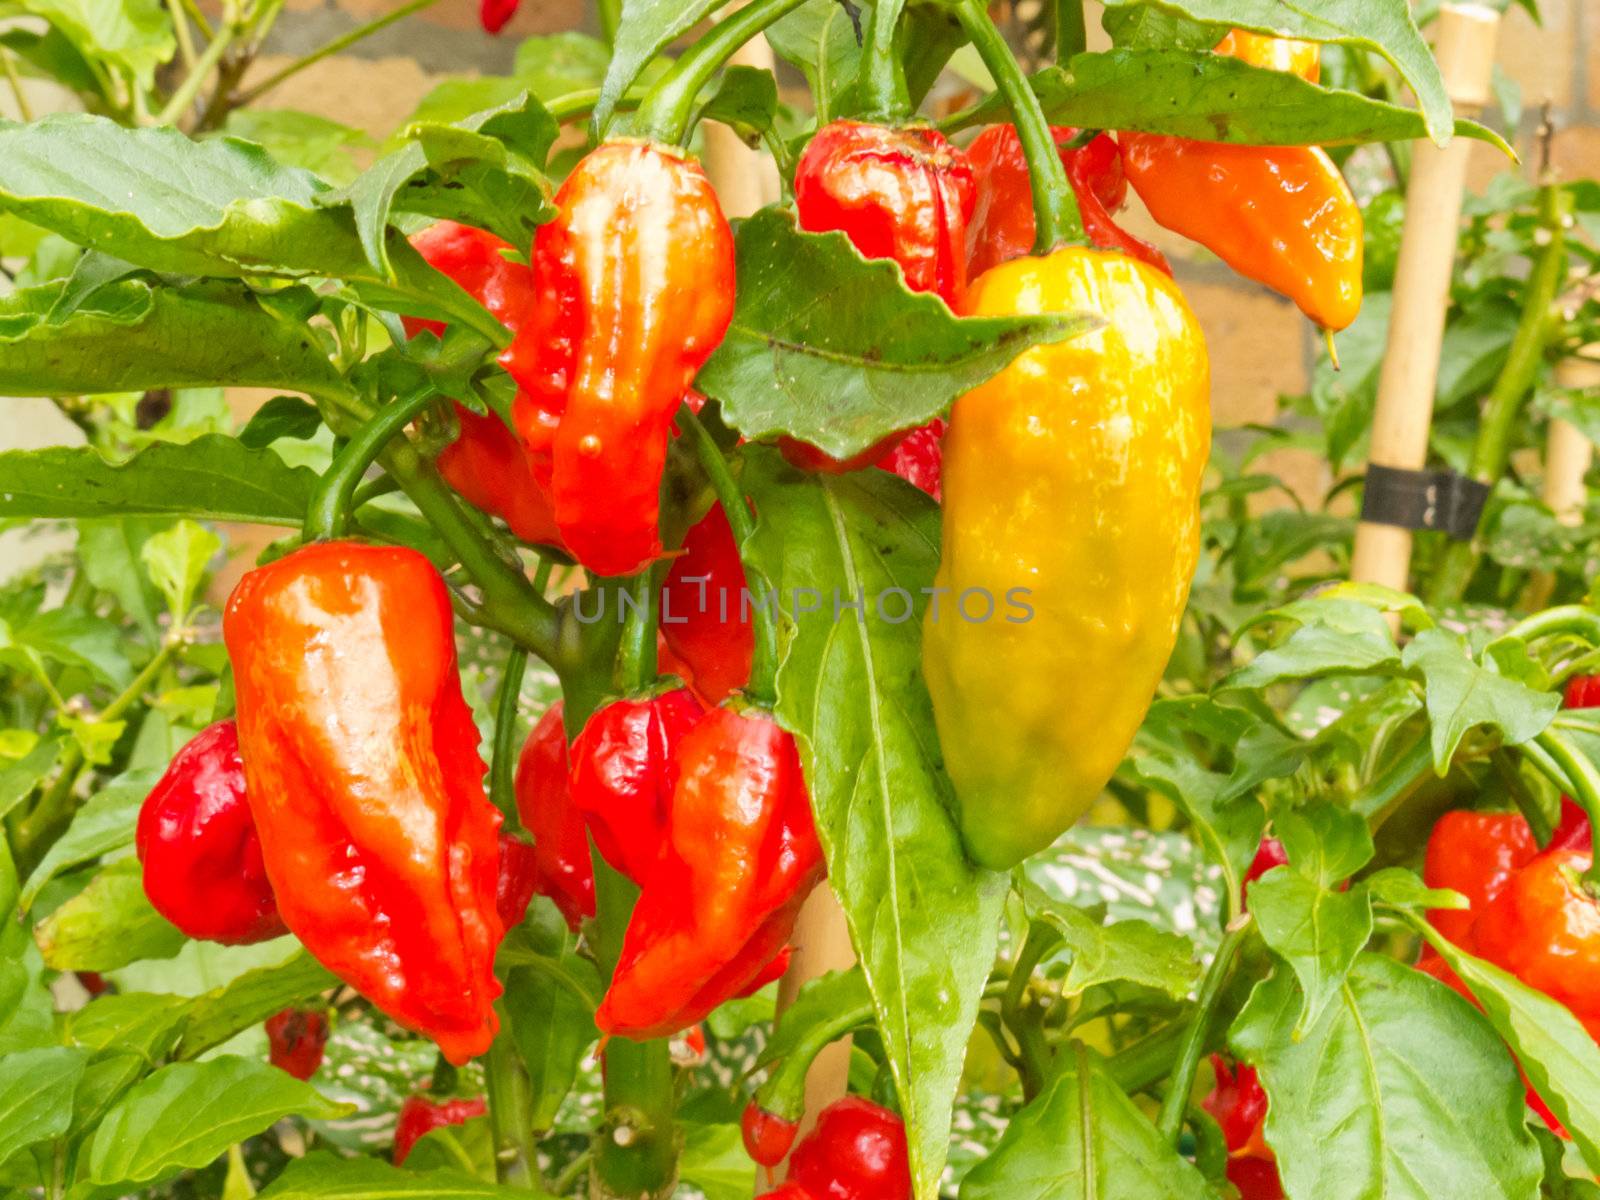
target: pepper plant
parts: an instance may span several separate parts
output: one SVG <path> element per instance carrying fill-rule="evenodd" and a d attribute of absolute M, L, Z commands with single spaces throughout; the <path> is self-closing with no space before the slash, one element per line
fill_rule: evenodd
<path fill-rule="evenodd" d="M 1104 10 L 1111 50 L 1086 51 L 1081 6 L 1067 0 L 1015 47 L 978 2 L 624 0 L 597 12 L 602 37 L 529 38 L 511 75 L 444 82 L 381 148 L 330 122 L 253 104 L 319 57 L 427 5 L 412 2 L 262 79 L 250 67 L 283 7 L 267 0 L 90 6 L 15 0 L 0 48 L 24 121 L 0 123 L 0 393 L 51 398 L 86 444 L 0 453 L 0 518 L 30 532 L 71 525 L 78 543 L 0 589 L 0 817 L 0 1187 L 24 1195 L 753 1197 L 1570 1197 L 1594 1194 L 1600 1147 L 1595 1001 L 1600 625 L 1585 536 L 1531 499 L 1545 415 L 1593 427 L 1592 396 L 1554 386 L 1551 366 L 1591 342 L 1594 184 L 1502 185 L 1468 212 L 1435 443 L 1442 462 L 1494 488 L 1479 540 L 1422 544 L 1417 596 L 1347 581 L 1346 486 L 1317 509 L 1253 507 L 1280 487 L 1256 457 L 1288 439 L 1354 467 L 1369 413 L 1410 141 L 1501 137 L 1450 112 L 1438 70 L 1404 0 L 1292 10 L 1251 0 L 1118 0 Z M 1277 431 L 1211 431 L 1205 339 L 1164 256 L 1117 224 L 1130 184 L 1158 221 L 1297 303 L 1342 349 Z M 695 153 L 713 121 L 775 159 L 783 198 L 733 225 Z M 828 880 L 858 965 L 804 979 L 804 906 Z M 229 594 L 207 587 L 230 528 L 277 533 Z M 848 1095 L 803 1122 L 807 1073 L 849 1037 Z M 807 80 L 804 96 L 732 56 L 760 36 Z M 21 77 L 61 80 L 84 111 L 33 118 Z M 220 388 L 277 392 L 236 431 Z M 484 3 L 485 30 L 503 28 L 516 5 Z M 1377 198 L 1363 214 L 1336 161 Z M 984 83 L 957 108 L 955 77 Z"/>

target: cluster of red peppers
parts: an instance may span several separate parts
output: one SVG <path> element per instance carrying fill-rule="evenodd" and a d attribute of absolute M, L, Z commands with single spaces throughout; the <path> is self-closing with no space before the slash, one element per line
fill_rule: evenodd
<path fill-rule="evenodd" d="M 759 1200 L 911 1200 L 912 1190 L 904 1123 L 896 1113 L 863 1097 L 845 1096 L 822 1109 L 811 1132 L 789 1153 L 797 1127 L 787 1124 L 782 1137 L 767 1136 L 753 1144 L 748 1119 L 745 1128 L 745 1142 L 755 1160 L 770 1169 L 789 1156 L 788 1177 L 781 1186 L 764 1194 Z"/>

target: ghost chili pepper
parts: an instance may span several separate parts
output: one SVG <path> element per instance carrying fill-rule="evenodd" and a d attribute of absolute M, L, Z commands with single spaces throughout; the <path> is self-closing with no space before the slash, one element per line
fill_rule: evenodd
<path fill-rule="evenodd" d="M 1521 814 L 1455 811 L 1447 813 L 1434 826 L 1426 847 L 1423 875 L 1427 887 L 1457 891 L 1469 900 L 1469 909 L 1429 909 L 1428 920 L 1449 940 L 1470 950 L 1474 945 L 1473 927 L 1488 905 L 1508 886 L 1514 875 L 1536 857 L 1540 851 L 1526 819 Z"/>
<path fill-rule="evenodd" d="M 556 216 L 536 233 L 532 258 L 540 292 L 502 361 L 522 389 L 514 404 L 514 419 L 539 480 L 553 499 L 555 521 L 566 546 L 583 565 L 605 576 L 632 574 L 662 551 L 657 528 L 660 486 L 672 418 L 697 371 L 721 341 L 733 312 L 734 260 L 732 233 L 703 170 L 682 151 L 651 141 L 616 140 L 603 143 L 574 167 L 555 198 Z"/>
<path fill-rule="evenodd" d="M 400 1110 L 394 1134 L 393 1161 L 397 1166 L 403 1164 L 417 1141 L 433 1130 L 463 1124 L 472 1119 L 487 1114 L 487 1105 L 482 1097 L 467 1099 L 459 1098 L 437 1101 L 421 1095 L 407 1097 Z"/>
<path fill-rule="evenodd" d="M 286 934 L 263 859 L 261 844 L 247 798 L 246 778 L 235 721 L 220 721 L 199 733 L 178 752 L 141 807 L 136 833 L 136 850 L 142 866 L 143 887 L 153 907 L 189 937 L 234 945 L 262 942 Z"/>
<path fill-rule="evenodd" d="M 706 704 L 716 705 L 748 681 L 754 647 L 749 608 L 744 601 L 746 581 L 737 544 L 721 504 L 714 504 L 705 516 L 687 531 L 680 556 L 674 559 L 663 583 L 660 601 L 660 632 L 668 648 L 689 669 L 694 690 Z"/>
<path fill-rule="evenodd" d="M 309 1080 L 323 1061 L 325 1047 L 329 1036 L 329 1024 L 327 1012 L 321 1009 L 310 1010 L 287 1008 L 265 1021 L 265 1029 L 269 1042 L 269 1062 L 274 1066 L 301 1080 Z"/>
<path fill-rule="evenodd" d="M 982 316 L 1092 312 L 1104 325 L 1058 344 L 1034 347 L 954 404 L 944 447 L 942 557 L 924 620 L 923 665 L 967 851 L 981 865 L 1005 870 L 1051 843 L 1089 807 L 1115 769 L 1143 718 L 1174 645 L 1199 549 L 1199 491 L 1210 440 L 1208 356 L 1199 323 L 1171 279 L 1128 255 L 1062 244 L 1082 236 L 1067 181 L 1038 102 L 978 0 L 967 0 L 955 10 L 1012 107 L 1028 156 L 1042 253 L 1001 264 L 973 282 L 963 312 Z"/>
<path fill-rule="evenodd" d="M 741 1117 L 741 1133 L 744 1146 L 751 1159 L 762 1166 L 772 1167 L 782 1162 L 794 1145 L 799 1128 L 798 1121 L 790 1120 L 762 1108 L 756 1101 L 752 1100 L 746 1107 Z"/>
<path fill-rule="evenodd" d="M 968 269 L 972 279 L 999 264 L 1030 252 L 1036 233 L 1027 163 L 1014 124 L 987 127 L 974 141 L 969 150 L 976 183 L 976 206 L 967 234 Z M 1099 247 L 1124 252 L 1170 275 L 1170 267 L 1161 251 L 1123 230 L 1111 217 L 1125 202 L 1127 188 L 1116 143 L 1108 134 L 1097 134 L 1081 147 L 1074 145 L 1079 130 L 1069 127 L 1050 127 L 1071 184 L 1089 240 Z"/>
<path fill-rule="evenodd" d="M 1281 1200 L 1284 1194 L 1272 1150 L 1264 1141 L 1262 1128 L 1268 1105 L 1268 1098 L 1260 1083 L 1255 1068 L 1240 1062 L 1235 1069 L 1223 1055 L 1213 1054 L 1211 1059 L 1216 1078 L 1215 1086 L 1202 1102 L 1202 1106 L 1217 1122 L 1222 1131 L 1229 1155 L 1226 1173 L 1229 1180 L 1239 1189 L 1241 1200 Z"/>
<path fill-rule="evenodd" d="M 1547 850 L 1521 869 L 1486 907 L 1473 928 L 1479 954 L 1569 1008 L 1592 1032 L 1600 1029 L 1600 905 L 1580 881 L 1591 865 L 1591 854 L 1578 850 Z"/>
<path fill-rule="evenodd" d="M 503 926 L 508 930 L 522 923 L 532 898 L 538 892 L 539 878 L 537 851 L 532 844 L 515 835 L 502 831 L 499 837 L 499 862 L 496 891 L 496 908 Z"/>
<path fill-rule="evenodd" d="M 1312 83 L 1318 82 L 1320 75 L 1320 47 L 1318 43 L 1255 33 L 1234 28 L 1213 48 L 1216 54 L 1235 58 L 1254 66 L 1296 75 Z"/>
<path fill-rule="evenodd" d="M 910 1200 L 912 1188 L 904 1123 L 895 1112 L 861 1097 L 846 1096 L 823 1108 L 812 1131 L 796 1146 L 790 1160 L 789 1177 L 816 1200 Z"/>
<path fill-rule="evenodd" d="M 583 918 L 596 914 L 593 872 L 583 817 L 572 802 L 568 745 L 564 725 L 564 705 L 558 700 L 532 729 L 519 757 L 515 778 L 516 805 L 523 825 L 534 838 L 535 890 L 553 900 L 574 932 Z"/>

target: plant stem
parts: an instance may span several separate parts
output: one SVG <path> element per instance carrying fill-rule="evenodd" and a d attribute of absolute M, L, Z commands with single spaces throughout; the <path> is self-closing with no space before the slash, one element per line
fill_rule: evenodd
<path fill-rule="evenodd" d="M 1386 769 L 1350 800 L 1351 811 L 1367 818 L 1370 827 L 1375 829 L 1381 826 L 1405 797 L 1430 769 L 1432 762 L 1432 751 L 1429 737 L 1424 734 Z"/>
<path fill-rule="evenodd" d="M 155 125 L 174 125 L 195 100 L 200 89 L 234 41 L 246 31 L 244 25 L 237 21 L 228 21 L 221 26 L 193 67 L 186 74 L 184 80 L 155 118 Z"/>
<path fill-rule="evenodd" d="M 526 670 L 527 650 L 515 645 L 508 654 L 495 699 L 496 713 L 490 775 L 490 798 L 504 816 L 504 830 L 515 832 L 521 828 L 519 812 L 515 800 L 514 782 L 518 732 L 517 721 L 521 688 Z"/>
<path fill-rule="evenodd" d="M 656 649 L 658 621 L 657 597 L 658 587 L 656 568 L 653 564 L 636 576 L 634 584 L 634 609 L 623 634 L 616 665 L 615 681 L 620 693 L 631 694 L 643 691 L 658 675 Z"/>
<path fill-rule="evenodd" d="M 776 698 L 776 677 L 779 658 L 777 629 L 775 615 L 765 602 L 768 598 L 765 576 L 755 566 L 750 545 L 755 526 L 743 494 L 732 477 L 723 453 L 695 414 L 683 405 L 678 412 L 679 429 L 690 439 L 728 520 L 747 578 L 747 589 L 758 597 L 751 614 L 754 646 L 749 681 L 743 692 L 759 704 L 770 706 Z"/>
<path fill-rule="evenodd" d="M 1592 838 L 1590 867 L 1583 873 L 1583 883 L 1591 896 L 1600 896 L 1600 772 L 1586 755 L 1576 750 L 1558 733 L 1548 728 L 1534 739 L 1534 744 L 1548 756 L 1566 777 L 1573 799 L 1589 816 Z M 1533 760 L 1539 766 L 1536 756 Z"/>
<path fill-rule="evenodd" d="M 532 1133 L 531 1084 L 511 1037 L 508 1026 L 502 1021 L 502 1027 L 492 1043 L 485 1063 L 488 1105 L 495 1146 L 495 1163 L 500 1184 L 527 1189 L 538 1189 L 541 1184 L 536 1148 Z"/>
<path fill-rule="evenodd" d="M 1517 623 L 1501 636 L 1517 638 L 1525 642 L 1560 634 L 1574 634 L 1584 637 L 1591 645 L 1600 646 L 1600 612 L 1583 605 L 1562 605 L 1533 615 Z"/>
<path fill-rule="evenodd" d="M 1493 487 L 1504 473 L 1510 455 L 1511 437 L 1523 406 L 1537 384 L 1546 349 L 1557 326 L 1553 310 L 1557 294 L 1568 268 L 1564 230 L 1571 213 L 1571 197 L 1566 189 L 1548 181 L 1540 188 L 1537 237 L 1543 244 L 1527 283 L 1520 318 L 1503 366 L 1484 408 L 1468 472 L 1473 479 Z M 1430 606 L 1439 606 L 1458 602 L 1465 593 L 1478 562 L 1479 552 L 1471 540 L 1451 542 L 1433 575 L 1427 597 Z"/>
<path fill-rule="evenodd" d="M 769 25 L 800 5 L 805 0 L 753 0 L 719 22 L 680 57 L 664 77 L 648 90 L 640 105 L 635 124 L 638 135 L 663 144 L 681 145 L 686 139 L 695 102 L 702 88 L 735 52 Z M 604 131 L 595 130 L 597 138 Z"/>
<path fill-rule="evenodd" d="M 1002 1002 L 1001 1017 L 1014 1038 L 1020 1051 L 1022 1081 L 1025 1100 L 1030 1100 L 1042 1090 L 1052 1071 L 1054 1053 L 1043 1035 L 1038 1013 L 1025 1007 L 1034 969 L 1049 950 L 1060 942 L 1060 933 L 1042 922 L 1035 922 L 1031 926 L 1014 963 Z"/>
<path fill-rule="evenodd" d="M 1516 762 L 1507 748 L 1502 746 L 1493 751 L 1490 756 L 1490 762 L 1497 775 L 1510 794 L 1517 809 L 1528 823 L 1537 844 L 1544 848 L 1554 832 L 1550 819 L 1520 773 Z"/>
<path fill-rule="evenodd" d="M 181 60 L 186 70 L 192 73 L 196 64 L 196 57 L 192 35 L 188 19 L 180 0 L 166 0 L 173 26 Z"/>
<path fill-rule="evenodd" d="M 1087 49 L 1087 36 L 1083 0 L 1057 0 L 1056 59 L 1058 63 L 1064 62 Z"/>
<path fill-rule="evenodd" d="M 1039 102 L 1005 40 L 989 16 L 982 0 L 960 0 L 954 11 L 1009 106 L 1028 164 L 1037 228 L 1034 253 L 1041 256 L 1065 244 L 1084 244 L 1085 238 L 1081 217 L 1050 129 Z"/>
<path fill-rule="evenodd" d="M 874 1010 L 869 1002 L 836 1013 L 807 1031 L 807 1035 L 794 1046 L 793 1050 L 774 1066 L 756 1094 L 756 1101 L 763 1109 L 787 1120 L 798 1120 L 803 1113 L 805 1081 L 814 1060 L 828 1046 L 873 1020 Z"/>
<path fill-rule="evenodd" d="M 8 47 L 0 47 L 0 66 L 4 71 L 17 106 L 20 119 L 26 123 L 34 121 L 34 117 L 31 107 L 26 97 L 11 51 Z"/>
<path fill-rule="evenodd" d="M 438 0 L 410 0 L 406 4 L 338 37 L 316 50 L 288 64 L 262 81 L 253 85 L 235 100 L 233 107 L 243 107 L 301 71 L 324 59 L 340 52 L 403 18 L 433 5 Z"/>
<path fill-rule="evenodd" d="M 863 118 L 885 124 L 898 124 L 911 114 L 912 108 L 904 76 L 894 43 L 895 29 L 903 9 L 904 0 L 882 0 L 873 7 L 865 34 L 860 69 L 860 111 Z"/>
<path fill-rule="evenodd" d="M 326 540 L 340 537 L 347 529 L 356 489 L 369 467 L 390 440 L 438 396 L 432 385 L 425 385 L 408 397 L 396 400 L 377 411 L 339 452 L 312 495 L 304 528 L 305 540 Z"/>
<path fill-rule="evenodd" d="M 1189 1103 L 1189 1097 L 1215 1009 L 1232 966 L 1234 958 L 1251 928 L 1251 917 L 1246 913 L 1229 925 L 1201 986 L 1194 1017 L 1182 1042 L 1157 1121 L 1157 1127 L 1165 1141 L 1176 1144 Z"/>
<path fill-rule="evenodd" d="M 182 6 L 198 27 L 203 37 L 209 39 L 214 36 L 214 31 L 208 20 L 195 0 L 180 0 Z"/>

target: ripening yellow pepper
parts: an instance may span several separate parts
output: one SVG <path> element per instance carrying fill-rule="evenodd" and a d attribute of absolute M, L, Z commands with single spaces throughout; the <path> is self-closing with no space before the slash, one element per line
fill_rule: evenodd
<path fill-rule="evenodd" d="M 924 623 L 924 667 L 945 760 L 957 793 L 962 833 L 974 861 L 1003 870 L 1050 844 L 1089 807 L 1117 767 L 1141 722 L 1172 651 L 1198 556 L 1200 485 L 1210 441 L 1208 356 L 1199 323 L 1171 278 L 1122 254 L 1070 247 L 997 265 L 972 284 L 962 310 L 971 316 L 1090 312 L 1105 324 L 1062 343 L 1035 347 L 955 403 L 944 444 L 942 560 Z"/>

